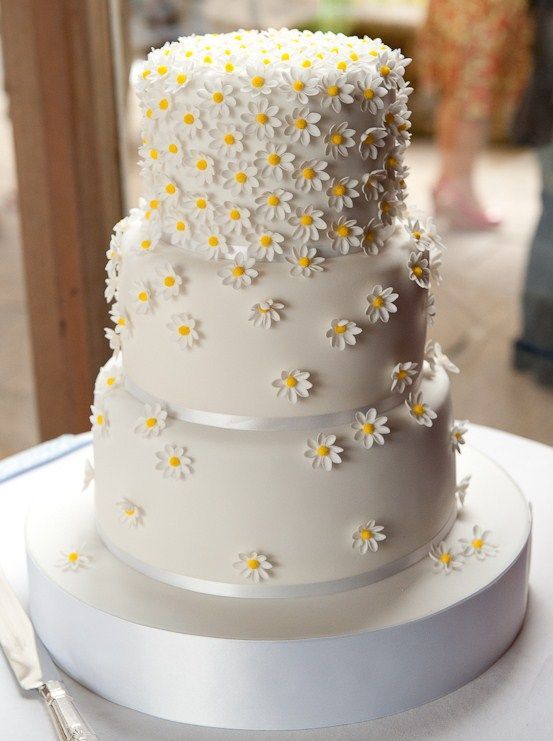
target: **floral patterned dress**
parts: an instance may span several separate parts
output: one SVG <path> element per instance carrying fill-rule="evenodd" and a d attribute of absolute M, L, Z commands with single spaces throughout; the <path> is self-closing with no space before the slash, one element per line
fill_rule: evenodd
<path fill-rule="evenodd" d="M 430 0 L 425 24 L 419 36 L 418 68 L 423 85 L 447 97 L 451 103 L 457 103 L 465 118 L 477 120 L 499 117 L 505 120 L 511 115 L 526 81 L 529 67 L 530 24 L 528 16 L 528 4 L 526 0 Z"/>

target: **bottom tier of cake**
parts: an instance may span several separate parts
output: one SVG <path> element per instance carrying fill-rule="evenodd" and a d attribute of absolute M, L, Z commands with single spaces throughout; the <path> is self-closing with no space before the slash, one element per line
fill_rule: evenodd
<path fill-rule="evenodd" d="M 36 630 L 57 663 L 85 686 L 116 703 L 173 721 L 230 728 L 255 729 L 285 729 L 315 727 L 357 722 L 405 710 L 453 691 L 488 668 L 508 648 L 520 629 L 526 609 L 531 521 L 529 507 L 519 490 L 501 469 L 484 456 L 468 448 L 461 462 L 461 474 L 473 473 L 467 500 L 446 540 L 445 552 L 452 552 L 454 561 L 439 560 L 438 566 L 428 557 L 398 574 L 367 587 L 328 596 L 256 600 L 212 596 L 175 588 L 148 578 L 113 557 L 95 532 L 92 496 L 76 494 L 80 482 L 62 482 L 58 492 L 47 497 L 30 513 L 27 529 L 31 613 Z M 86 559 L 75 568 L 59 569 L 59 550 L 71 544 L 86 543 Z"/>
<path fill-rule="evenodd" d="M 211 594 L 245 597 L 283 597 L 330 593 L 367 585 L 401 570 L 425 556 L 433 542 L 443 539 L 456 518 L 455 441 L 451 439 L 453 423 L 448 376 L 439 366 L 431 378 L 422 378 L 421 396 L 437 415 L 431 427 L 417 423 L 404 403 L 387 413 L 385 444 L 368 446 L 352 426 L 354 412 L 349 415 L 350 422 L 320 429 L 267 431 L 225 429 L 181 421 L 169 414 L 159 435 L 142 435 L 150 410 L 123 386 L 112 390 L 101 399 L 110 426 L 106 434 L 94 432 L 96 521 L 103 541 L 115 555 L 147 575 L 173 585 Z M 304 456 L 311 446 L 330 445 L 327 437 L 317 439 L 318 434 L 336 436 L 330 440 L 342 449 L 331 470 L 312 467 L 313 459 Z M 273 568 L 257 584 L 247 575 L 252 552 L 266 556 Z M 188 461 L 180 475 L 167 460 L 172 458 Z"/>

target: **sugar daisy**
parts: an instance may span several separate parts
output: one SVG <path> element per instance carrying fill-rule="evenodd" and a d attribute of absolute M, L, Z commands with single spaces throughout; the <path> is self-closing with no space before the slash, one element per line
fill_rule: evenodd
<path fill-rule="evenodd" d="M 379 543 L 386 539 L 386 534 L 383 532 L 384 526 L 376 524 L 376 520 L 372 519 L 359 526 L 352 536 L 352 547 L 357 550 L 363 555 L 369 552 L 376 552 L 379 547 Z"/>
<path fill-rule="evenodd" d="M 309 381 L 310 373 L 296 369 L 289 371 L 282 371 L 280 377 L 272 382 L 272 386 L 277 390 L 277 398 L 285 398 L 294 405 L 300 398 L 300 400 L 308 397 L 313 384 Z"/>
<path fill-rule="evenodd" d="M 143 410 L 142 414 L 137 420 L 135 426 L 134 431 L 146 438 L 157 437 L 166 426 L 167 412 L 160 404 L 152 404 L 154 405 L 145 404 Z"/>
<path fill-rule="evenodd" d="M 319 237 L 319 232 L 326 229 L 326 224 L 323 218 L 323 211 L 315 209 L 313 205 L 310 204 L 304 208 L 298 207 L 294 215 L 290 217 L 289 224 L 295 228 L 291 238 L 303 244 L 308 241 L 318 241 Z"/>
<path fill-rule="evenodd" d="M 334 465 L 338 465 L 343 461 L 340 455 L 343 451 L 343 447 L 335 445 L 336 439 L 336 435 L 320 433 L 315 440 L 310 439 L 306 442 L 308 447 L 304 454 L 307 458 L 311 460 L 311 464 L 314 469 L 322 469 L 327 472 L 331 471 Z"/>
<path fill-rule="evenodd" d="M 430 272 L 428 259 L 424 256 L 429 253 L 423 252 L 411 252 L 408 263 L 409 275 L 410 280 L 414 281 L 421 287 L 427 289 L 430 287 Z"/>
<path fill-rule="evenodd" d="M 475 555 L 478 560 L 484 560 L 488 557 L 494 557 L 499 551 L 499 547 L 491 542 L 492 532 L 489 530 L 483 530 L 479 525 L 474 525 L 471 538 L 460 538 L 459 542 L 463 548 L 463 556 L 468 557 Z"/>
<path fill-rule="evenodd" d="M 368 316 L 370 322 L 374 324 L 379 321 L 388 322 L 390 315 L 397 312 L 397 308 L 395 304 L 399 294 L 395 293 L 392 287 L 384 289 L 382 285 L 375 285 L 367 297 L 368 304 L 365 312 Z"/>
<path fill-rule="evenodd" d="M 378 155 L 378 150 L 383 147 L 389 135 L 385 129 L 378 127 L 370 127 L 361 134 L 359 147 L 359 151 L 363 159 L 376 159 Z"/>
<path fill-rule="evenodd" d="M 245 133 L 247 137 L 254 137 L 259 140 L 270 139 L 274 137 L 275 128 L 282 126 L 282 122 L 279 116 L 279 108 L 275 105 L 270 105 L 267 100 L 265 98 L 252 101 L 247 106 L 247 112 L 243 113 L 241 117 L 242 121 L 246 124 L 245 129 Z"/>
<path fill-rule="evenodd" d="M 359 182 L 354 178 L 345 177 L 340 179 L 335 178 L 331 181 L 330 185 L 326 191 L 329 206 L 334 209 L 340 212 L 345 208 L 353 208 L 353 200 L 359 196 L 359 191 L 355 189 Z"/>
<path fill-rule="evenodd" d="M 131 295 L 134 301 L 134 308 L 138 314 L 146 314 L 151 312 L 153 307 L 153 294 L 148 284 L 143 281 L 137 281 L 133 284 L 133 288 Z"/>
<path fill-rule="evenodd" d="M 280 322 L 280 316 L 279 311 L 284 308 L 285 305 L 272 299 L 267 299 L 258 303 L 254 304 L 250 310 L 250 314 L 248 320 L 253 323 L 254 327 L 261 327 L 265 329 L 271 328 L 273 322 Z"/>
<path fill-rule="evenodd" d="M 158 278 L 156 285 L 157 293 L 163 297 L 163 299 L 168 300 L 179 295 L 183 282 L 182 278 L 170 263 L 167 263 L 156 270 Z"/>
<path fill-rule="evenodd" d="M 251 195 L 254 189 L 259 186 L 259 181 L 256 176 L 256 168 L 243 160 L 238 161 L 229 163 L 228 167 L 220 174 L 223 180 L 223 187 L 230 191 L 232 195 L 236 196 L 241 195 Z"/>
<path fill-rule="evenodd" d="M 459 510 L 463 508 L 465 500 L 470 484 L 472 476 L 468 475 L 463 477 L 460 482 L 456 485 L 455 490 L 455 495 Z"/>
<path fill-rule="evenodd" d="M 271 191 L 267 191 L 255 199 L 256 204 L 259 216 L 270 221 L 282 221 L 291 211 L 291 207 L 290 203 L 293 197 L 292 193 L 279 188 Z"/>
<path fill-rule="evenodd" d="M 447 545 L 444 540 L 439 543 L 432 546 L 428 555 L 433 562 L 433 567 L 435 572 L 449 574 L 453 571 L 459 571 L 464 567 L 465 559 L 461 553 L 454 552 L 452 548 Z"/>
<path fill-rule="evenodd" d="M 411 361 L 401 363 L 397 363 L 391 373 L 392 382 L 391 391 L 396 391 L 400 393 L 404 392 L 406 388 L 412 384 L 418 372 L 418 364 Z"/>
<path fill-rule="evenodd" d="M 282 181 L 285 174 L 293 171 L 294 167 L 293 163 L 295 155 L 287 151 L 285 145 L 275 145 L 272 142 L 266 145 L 265 149 L 258 151 L 256 154 L 255 164 L 258 169 L 259 176 L 263 178 L 273 178 L 278 181 Z"/>
<path fill-rule="evenodd" d="M 233 564 L 233 567 L 238 570 L 243 577 L 257 584 L 264 580 L 268 580 L 273 564 L 268 559 L 266 555 L 258 553 L 256 550 L 248 553 L 238 553 L 239 560 Z"/>
<path fill-rule="evenodd" d="M 318 94 L 319 90 L 318 85 L 318 80 L 311 71 L 299 67 L 295 67 L 288 71 L 283 71 L 282 76 L 283 81 L 279 89 L 286 95 L 289 102 L 305 105 L 309 102 L 309 98 Z"/>
<path fill-rule="evenodd" d="M 367 73 L 362 79 L 358 80 L 357 85 L 362 96 L 360 106 L 362 111 L 376 114 L 378 110 L 382 110 L 384 106 L 383 99 L 387 95 L 387 90 L 383 85 L 382 77 Z"/>
<path fill-rule="evenodd" d="M 284 236 L 280 233 L 261 228 L 259 228 L 250 239 L 250 245 L 249 254 L 257 260 L 266 260 L 271 262 L 277 254 L 283 254 L 283 248 Z"/>
<path fill-rule="evenodd" d="M 317 123 L 321 120 L 321 116 L 318 112 L 311 111 L 306 107 L 294 109 L 292 113 L 285 116 L 285 122 L 284 135 L 289 138 L 291 142 L 298 142 L 304 146 L 308 146 L 312 138 L 319 137 L 321 133 Z"/>
<path fill-rule="evenodd" d="M 452 449 L 457 452 L 461 452 L 461 446 L 466 443 L 464 436 L 468 431 L 467 422 L 469 421 L 465 420 L 464 421 L 460 421 L 454 424 L 450 432 L 450 438 Z"/>
<path fill-rule="evenodd" d="M 331 321 L 331 326 L 326 333 L 326 337 L 330 339 L 331 347 L 339 350 L 343 350 L 348 346 L 352 346 L 356 344 L 356 336 L 362 332 L 361 328 L 357 326 L 355 322 L 344 319 L 335 319 Z"/>
<path fill-rule="evenodd" d="M 156 457 L 158 461 L 156 465 L 156 469 L 162 472 L 164 478 L 184 479 L 191 474 L 191 467 L 192 461 L 189 457 L 185 455 L 185 448 L 174 445 L 166 445 L 163 450 L 156 453 Z"/>
<path fill-rule="evenodd" d="M 67 550 L 60 551 L 60 555 L 55 565 L 63 571 L 72 571 L 74 572 L 84 568 L 88 568 L 92 562 L 92 557 L 86 553 L 86 547 L 84 544 L 79 548 L 72 547 Z"/>
<path fill-rule="evenodd" d="M 373 444 L 382 445 L 385 443 L 384 435 L 390 434 L 390 428 L 386 425 L 388 418 L 383 415 L 378 415 L 376 408 L 370 408 L 365 414 L 359 411 L 355 413 L 354 420 L 352 427 L 355 433 L 353 438 L 359 442 L 367 449 L 371 449 Z"/>
<path fill-rule="evenodd" d="M 116 502 L 116 505 L 119 522 L 126 525 L 128 528 L 133 529 L 143 524 L 144 514 L 143 508 L 126 498 Z"/>
<path fill-rule="evenodd" d="M 109 435 L 109 420 L 106 411 L 103 406 L 97 405 L 91 405 L 90 410 L 91 410 L 91 414 L 89 418 L 92 426 L 92 430 L 103 436 Z"/>
<path fill-rule="evenodd" d="M 196 329 L 196 320 L 186 313 L 172 315 L 170 323 L 166 325 L 172 334 L 173 340 L 179 344 L 182 348 L 192 348 L 199 340 L 199 335 Z"/>
<path fill-rule="evenodd" d="M 347 82 L 347 78 L 339 73 L 330 73 L 321 78 L 320 89 L 322 95 L 321 102 L 322 108 L 332 108 L 333 111 L 338 112 L 342 109 L 342 105 L 352 104 L 353 100 L 351 93 L 355 87 L 351 83 Z"/>
<path fill-rule="evenodd" d="M 95 391 L 100 395 L 108 393 L 122 385 L 124 377 L 121 367 L 117 364 L 111 362 L 102 369 L 97 379 L 95 386 Z"/>
<path fill-rule="evenodd" d="M 254 268 L 255 263 L 255 259 L 247 256 L 242 253 L 237 253 L 234 259 L 228 267 L 225 267 L 218 271 L 218 275 L 222 280 L 223 285 L 230 285 L 237 290 L 250 286 L 253 280 L 259 275 L 258 271 Z"/>
<path fill-rule="evenodd" d="M 322 263 L 326 262 L 324 257 L 319 256 L 315 248 L 310 248 L 305 245 L 292 249 L 285 259 L 291 265 L 290 274 L 295 277 L 310 277 L 314 273 L 323 271 Z"/>
<path fill-rule="evenodd" d="M 348 219 L 344 216 L 340 216 L 337 220 L 332 223 L 329 229 L 328 235 L 331 241 L 331 246 L 333 250 L 339 251 L 343 255 L 347 254 L 351 248 L 359 247 L 363 233 L 363 229 L 352 219 Z"/>
<path fill-rule="evenodd" d="M 334 124 L 329 130 L 325 137 L 325 155 L 335 159 L 342 157 L 348 156 L 348 149 L 356 145 L 354 140 L 355 130 L 348 127 L 348 122 L 343 122 L 338 124 Z"/>
<path fill-rule="evenodd" d="M 330 176 L 326 171 L 328 163 L 321 160 L 312 159 L 302 162 L 294 172 L 294 177 L 296 186 L 299 191 L 305 193 L 312 191 L 322 191 L 324 181 L 329 180 Z"/>
<path fill-rule="evenodd" d="M 207 260 L 217 260 L 222 256 L 227 254 L 229 249 L 227 237 L 215 224 L 208 224 L 198 238 L 198 248 Z"/>
<path fill-rule="evenodd" d="M 418 424 L 428 427 L 433 426 L 433 420 L 437 418 L 436 412 L 429 407 L 422 397 L 422 392 L 410 393 L 407 400 L 405 402 L 410 414 Z"/>

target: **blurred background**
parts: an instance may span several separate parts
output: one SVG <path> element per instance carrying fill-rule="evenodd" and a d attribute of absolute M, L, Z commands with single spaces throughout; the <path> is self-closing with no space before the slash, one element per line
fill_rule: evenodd
<path fill-rule="evenodd" d="M 136 103 L 127 83 L 134 63 L 152 48 L 186 34 L 281 26 L 329 30 L 381 38 L 415 60 L 406 73 L 413 85 L 413 142 L 408 151 L 410 206 L 436 215 L 445 241 L 444 282 L 437 292 L 437 318 L 430 334 L 463 371 L 452 379 L 456 415 L 553 445 L 553 152 L 551 142 L 553 37 L 550 2 L 509 0 L 199 0 L 0 0 L 2 59 L 0 94 L 0 343 L 0 458 L 59 434 L 86 430 L 93 377 L 108 353 L 101 329 L 106 323 L 103 265 L 111 227 L 139 198 L 138 162 L 139 120 Z"/>

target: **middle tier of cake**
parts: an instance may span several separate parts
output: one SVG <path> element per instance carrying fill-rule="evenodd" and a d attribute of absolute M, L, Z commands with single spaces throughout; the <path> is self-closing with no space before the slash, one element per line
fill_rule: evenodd
<path fill-rule="evenodd" d="M 123 236 L 121 267 L 118 282 L 119 304 L 127 310 L 127 326 L 123 338 L 123 370 L 143 400 L 159 399 L 184 408 L 225 415 L 264 417 L 312 416 L 373 405 L 380 413 L 403 400 L 396 389 L 392 390 L 392 373 L 397 363 L 411 363 L 420 372 L 424 350 L 427 318 L 425 309 L 429 293 L 410 277 L 408 262 L 413 242 L 400 224 L 387 241 L 383 253 L 373 258 L 361 253 L 326 258 L 323 271 L 307 277 L 289 275 L 293 266 L 282 259 L 255 263 L 256 276 L 248 287 L 237 290 L 223 283 L 220 273 L 234 263 L 229 258 L 212 261 L 165 243 L 146 255 L 139 252 L 140 226 L 132 223 Z M 310 396 L 293 405 L 277 394 L 273 384 L 284 372 L 296 369 L 309 373 Z M 333 322 L 342 320 L 354 323 L 361 331 L 343 351 L 334 346 Z M 379 320 L 371 303 L 375 289 L 394 293 L 388 321 Z M 273 320 L 268 329 L 253 320 L 263 302 L 270 299 L 278 305 L 278 322 Z M 174 281 L 182 281 L 174 291 Z M 195 338 L 187 325 L 193 325 Z"/>
<path fill-rule="evenodd" d="M 431 544 L 445 535 L 455 520 L 455 453 L 451 441 L 452 418 L 448 376 L 439 366 L 431 378 L 423 378 L 420 387 L 424 400 L 438 414 L 431 428 L 417 423 L 403 402 L 389 413 L 384 445 L 373 444 L 368 450 L 351 423 L 307 431 L 243 431 L 193 424 L 169 417 L 158 435 L 143 436 L 144 406 L 121 385 L 102 396 L 101 401 L 110 426 L 103 433 L 95 430 L 95 488 L 97 523 L 104 541 L 117 556 L 150 576 L 175 585 L 207 593 L 251 597 L 278 597 L 333 592 L 368 584 L 404 568 L 427 554 Z M 242 554 L 264 554 L 272 566 L 269 580 L 253 585 L 235 566 Z M 330 471 L 315 467 L 305 453 L 316 446 L 333 444 L 343 449 Z M 337 439 L 318 438 L 321 433 Z"/>

